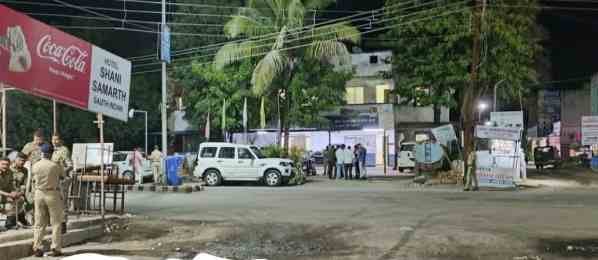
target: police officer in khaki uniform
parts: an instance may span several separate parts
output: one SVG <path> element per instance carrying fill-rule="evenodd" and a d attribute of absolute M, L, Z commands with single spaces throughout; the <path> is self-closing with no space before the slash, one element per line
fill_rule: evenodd
<path fill-rule="evenodd" d="M 35 192 L 34 198 L 35 210 L 34 238 L 33 247 L 34 254 L 39 257 L 43 256 L 43 246 L 42 244 L 48 222 L 52 227 L 52 240 L 50 256 L 58 256 L 62 255 L 61 251 L 62 247 L 62 224 L 64 217 L 64 203 L 59 189 L 60 179 L 65 177 L 64 169 L 56 163 L 51 161 L 52 147 L 48 144 L 43 144 L 40 148 L 42 155 L 42 160 L 33 165 L 32 174 L 34 182 Z"/>
<path fill-rule="evenodd" d="M 154 183 L 157 184 L 162 182 L 161 173 L 161 166 L 163 154 L 160 151 L 158 146 L 155 146 L 149 158 L 151 162 L 152 171 L 153 173 Z"/>
<path fill-rule="evenodd" d="M 23 194 L 17 191 L 14 186 L 13 175 L 10 169 L 10 160 L 7 158 L 2 158 L 0 161 L 0 211 L 3 211 L 7 216 L 5 223 L 5 227 L 8 229 L 13 229 L 16 225 L 16 207 L 17 207 L 16 203 L 22 198 Z"/>
<path fill-rule="evenodd" d="M 13 184 L 15 189 L 19 192 L 25 195 L 27 194 L 26 187 L 27 181 L 29 176 L 28 171 L 24 166 L 27 158 L 23 153 L 18 153 L 16 158 L 13 164 L 11 165 L 10 169 L 13 175 Z M 18 212 L 18 220 L 22 225 L 27 227 L 31 226 L 25 217 L 26 210 L 24 200 L 20 200 L 18 203 L 18 208 L 20 212 Z M 24 197 L 29 198 L 28 195 Z"/>
<path fill-rule="evenodd" d="M 479 190 L 478 184 L 478 180 L 476 172 L 476 167 L 477 169 L 476 163 L 477 157 L 476 153 L 477 147 L 477 142 L 474 142 L 474 148 L 469 154 L 467 161 L 466 182 L 466 183 L 464 191 L 475 191 Z"/>
<path fill-rule="evenodd" d="M 39 129 L 34 132 L 33 137 L 33 141 L 26 144 L 23 148 L 21 152 L 27 156 L 28 162 L 29 160 L 31 167 L 35 163 L 41 160 L 41 154 L 40 147 L 44 142 L 43 134 L 43 130 Z"/>
<path fill-rule="evenodd" d="M 69 177 L 69 174 L 72 169 L 72 163 L 69 149 L 63 145 L 63 141 L 58 133 L 53 133 L 51 141 L 54 149 L 52 155 L 51 160 L 56 163 L 60 165 L 64 170 L 67 177 Z M 66 178 L 61 181 L 60 186 L 60 190 L 65 204 L 64 205 L 65 212 L 64 217 L 63 227 L 62 229 L 63 233 L 66 232 L 66 223 L 67 219 L 68 203 L 69 190 L 71 182 L 70 178 Z"/>

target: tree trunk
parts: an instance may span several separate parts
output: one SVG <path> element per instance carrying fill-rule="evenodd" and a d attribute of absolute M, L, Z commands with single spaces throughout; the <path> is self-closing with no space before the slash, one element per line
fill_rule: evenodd
<path fill-rule="evenodd" d="M 477 99 L 479 80 L 478 72 L 480 63 L 480 52 L 481 16 L 481 12 L 482 6 L 479 0 L 476 0 L 476 6 L 474 10 L 473 29 L 473 54 L 471 68 L 471 73 L 470 86 L 464 89 L 463 103 L 461 109 L 461 121 L 464 133 L 464 160 L 466 164 L 466 160 L 465 160 L 474 149 L 475 113 L 475 106 L 474 104 Z"/>

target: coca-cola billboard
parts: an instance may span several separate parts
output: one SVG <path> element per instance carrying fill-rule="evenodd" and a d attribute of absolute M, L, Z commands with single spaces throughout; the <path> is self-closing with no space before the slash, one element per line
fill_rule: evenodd
<path fill-rule="evenodd" d="M 0 4 L 0 82 L 32 94 L 48 98 L 83 109 L 105 114 L 111 117 L 126 121 L 128 108 L 131 65 L 130 62 L 89 43 L 61 31 L 4 6 Z"/>

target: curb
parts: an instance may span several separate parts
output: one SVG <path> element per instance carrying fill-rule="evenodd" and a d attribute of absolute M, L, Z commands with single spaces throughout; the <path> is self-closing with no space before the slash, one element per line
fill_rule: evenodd
<path fill-rule="evenodd" d="M 0 260 L 18 259 L 28 257 L 32 255 L 33 231 L 32 229 L 27 229 L 8 236 L 4 237 L 0 243 Z M 104 233 L 104 227 L 101 223 L 101 219 L 89 219 L 91 220 L 80 221 L 69 224 L 68 232 L 63 235 L 63 247 L 81 243 L 96 238 L 101 237 Z M 45 236 L 44 241 L 45 244 L 49 244 L 51 239 L 51 230 L 48 229 Z M 105 219 L 109 222 L 117 221 L 121 218 L 115 217 Z"/>
<path fill-rule="evenodd" d="M 179 186 L 166 186 L 144 185 L 126 185 L 126 190 L 133 192 L 149 192 L 172 193 L 189 193 L 203 191 L 204 189 L 203 184 L 187 184 Z"/>

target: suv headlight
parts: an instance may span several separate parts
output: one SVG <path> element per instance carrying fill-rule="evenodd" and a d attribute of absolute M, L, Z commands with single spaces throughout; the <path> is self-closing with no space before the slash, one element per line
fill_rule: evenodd
<path fill-rule="evenodd" d="M 290 166 L 290 163 L 288 162 L 282 162 L 278 163 L 281 164 L 279 165 L 285 167 Z"/>

